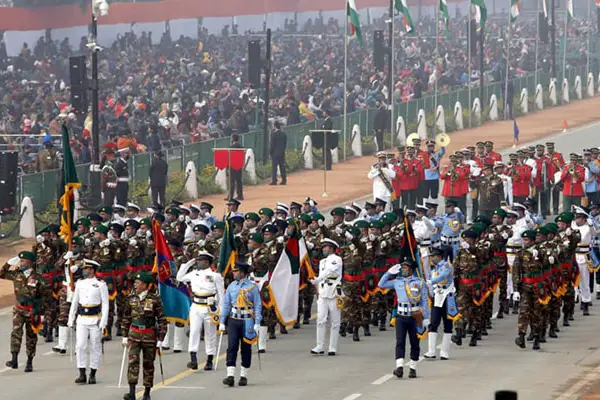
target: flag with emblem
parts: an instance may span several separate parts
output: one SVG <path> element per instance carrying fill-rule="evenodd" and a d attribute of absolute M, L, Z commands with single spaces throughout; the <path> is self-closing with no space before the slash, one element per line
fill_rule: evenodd
<path fill-rule="evenodd" d="M 299 249 L 300 269 L 301 273 L 300 278 L 300 289 L 302 289 L 308 285 L 310 280 L 315 277 L 315 273 L 312 267 L 310 259 L 310 255 L 304 237 L 299 237 Z"/>
<path fill-rule="evenodd" d="M 220 249 L 219 258 L 219 262 L 217 268 L 217 272 L 221 274 L 224 278 L 228 273 L 230 273 L 237 259 L 237 248 L 233 231 L 231 224 L 229 220 L 225 220 L 225 226 L 222 243 Z"/>
<path fill-rule="evenodd" d="M 442 18 L 444 22 L 446 33 L 446 35 L 449 39 L 450 31 L 450 21 L 448 9 L 447 0 L 439 0 L 439 9 L 442 15 Z"/>
<path fill-rule="evenodd" d="M 188 321 L 191 302 L 189 291 L 186 285 L 180 284 L 175 280 L 176 266 L 173 256 L 168 246 L 159 221 L 153 219 L 152 226 L 152 235 L 155 245 L 155 259 L 152 273 L 156 275 L 158 279 L 158 287 L 163 306 L 164 313 L 168 321 L 174 322 L 187 323 Z"/>
<path fill-rule="evenodd" d="M 571 23 L 574 17 L 574 13 L 573 0 L 567 0 L 567 17 L 569 25 Z"/>
<path fill-rule="evenodd" d="M 362 34 L 360 26 L 360 19 L 356 5 L 354 0 L 347 0 L 346 6 L 347 10 L 347 18 L 349 18 L 348 22 L 350 29 L 350 33 L 352 37 L 356 37 L 362 48 L 363 45 Z"/>
<path fill-rule="evenodd" d="M 475 11 L 476 21 L 480 24 L 482 31 L 485 27 L 485 25 L 487 18 L 487 9 L 484 0 L 471 0 L 470 2 L 474 7 L 475 5 Z"/>
<path fill-rule="evenodd" d="M 405 29 L 407 33 L 414 33 L 415 29 L 414 25 L 406 0 L 395 0 L 394 5 L 397 11 L 403 15 L 403 21 Z"/>
<path fill-rule="evenodd" d="M 269 288 L 277 317 L 280 323 L 284 325 L 288 325 L 292 324 L 296 321 L 298 312 L 298 299 L 300 283 L 300 239 L 301 241 L 300 230 L 296 221 L 296 228 L 293 235 L 287 241 L 284 249 L 271 275 L 269 282 Z"/>
<path fill-rule="evenodd" d="M 69 134 L 66 126 L 63 124 L 62 129 L 63 164 L 63 186 L 61 188 L 64 190 L 59 199 L 61 210 L 61 219 L 60 234 L 70 250 L 72 243 L 72 233 L 74 206 L 74 193 L 81 185 L 78 180 L 77 173 L 71 150 L 69 139 Z"/>
<path fill-rule="evenodd" d="M 515 22 L 517 18 L 520 14 L 520 0 L 511 0 L 511 10 L 510 8 L 511 16 L 511 22 Z"/>
<path fill-rule="evenodd" d="M 415 269 L 416 273 L 419 278 L 424 278 L 423 272 L 421 266 L 417 244 L 412 225 L 406 216 L 404 216 L 404 224 L 405 230 L 400 244 L 401 250 L 401 261 L 410 260 L 416 264 L 416 268 Z"/>

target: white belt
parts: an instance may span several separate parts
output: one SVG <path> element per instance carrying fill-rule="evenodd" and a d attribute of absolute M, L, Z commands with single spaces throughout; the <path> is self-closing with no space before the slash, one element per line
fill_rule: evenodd
<path fill-rule="evenodd" d="M 405 315 L 410 315 L 413 313 L 418 312 L 420 311 L 420 307 L 407 303 L 399 303 L 397 307 L 397 311 L 398 315 L 402 315 L 407 316 Z"/>
<path fill-rule="evenodd" d="M 443 244 L 450 245 L 456 244 L 460 243 L 460 239 L 459 237 L 455 237 L 441 236 L 441 238 L 440 239 Z"/>
<path fill-rule="evenodd" d="M 430 241 L 432 240 L 423 240 L 417 243 L 419 244 L 417 245 L 421 246 L 426 247 L 430 246 L 432 242 Z"/>
<path fill-rule="evenodd" d="M 593 239 L 591 243 L 592 247 L 600 247 L 600 239 Z"/>
<path fill-rule="evenodd" d="M 117 182 L 129 182 L 129 177 L 119 177 L 118 179 L 117 177 Z"/>

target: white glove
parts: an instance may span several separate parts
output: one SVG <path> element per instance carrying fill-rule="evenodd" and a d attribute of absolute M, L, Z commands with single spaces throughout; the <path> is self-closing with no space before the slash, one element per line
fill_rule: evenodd
<path fill-rule="evenodd" d="M 318 220 L 317 224 L 318 224 L 319 227 L 323 227 L 325 224 L 326 223 L 322 220 Z"/>
<path fill-rule="evenodd" d="M 338 225 L 335 229 L 336 234 L 338 235 L 342 235 L 343 233 L 343 229 L 339 226 Z"/>
<path fill-rule="evenodd" d="M 185 221 L 185 217 L 184 215 L 180 215 L 178 218 L 179 222 L 183 222 Z"/>
<path fill-rule="evenodd" d="M 307 247 L 309 250 L 313 250 L 314 248 L 314 244 L 310 242 L 307 242 Z"/>
<path fill-rule="evenodd" d="M 548 260 L 550 264 L 554 264 L 555 262 L 555 258 L 553 256 L 549 256 L 548 259 Z"/>
<path fill-rule="evenodd" d="M 318 282 L 316 278 L 312 278 L 314 279 L 310 279 L 309 282 L 313 285 L 317 284 Z"/>
<path fill-rule="evenodd" d="M 569 246 L 570 244 L 570 240 L 566 239 L 567 240 L 563 240 L 563 244 L 566 246 Z"/>
<path fill-rule="evenodd" d="M 520 293 L 518 292 L 514 292 L 513 295 L 513 301 L 520 301 Z"/>
<path fill-rule="evenodd" d="M 537 259 L 539 258 L 539 251 L 537 249 L 534 249 L 532 250 L 532 254 L 536 260 Z"/>
<path fill-rule="evenodd" d="M 76 273 L 79 268 L 79 266 L 74 264 L 70 268 L 70 272 L 74 274 L 75 273 Z"/>
<path fill-rule="evenodd" d="M 122 344 L 123 346 L 127 346 L 128 344 L 128 339 L 127 337 L 123 337 L 122 340 Z"/>
<path fill-rule="evenodd" d="M 401 268 L 401 265 L 399 264 L 397 264 L 389 268 L 387 272 L 392 275 L 395 275 L 399 273 Z"/>
<path fill-rule="evenodd" d="M 188 268 L 195 264 L 196 263 L 196 259 L 192 259 L 187 262 L 181 265 L 181 268 Z"/>
<path fill-rule="evenodd" d="M 110 245 L 110 238 L 109 240 L 108 238 L 100 242 L 100 247 L 106 247 Z"/>
<path fill-rule="evenodd" d="M 147 232 L 146 230 L 146 237 L 147 239 L 151 239 L 152 237 L 152 233 L 149 229 Z"/>
<path fill-rule="evenodd" d="M 430 320 L 428 319 L 424 319 L 423 321 L 423 325 L 425 328 L 429 328 L 428 327 L 430 324 Z"/>
<path fill-rule="evenodd" d="M 67 326 L 70 329 L 72 329 L 74 324 L 72 320 L 69 320 Z M 125 340 L 127 339 L 125 338 L 124 338 Z"/>
<path fill-rule="evenodd" d="M 162 341 L 157 341 L 156 346 L 156 348 L 161 348 L 162 346 Z"/>
<path fill-rule="evenodd" d="M 41 244 L 42 243 L 43 243 L 45 239 L 44 238 L 42 235 L 37 235 L 36 238 L 37 243 Z"/>
<path fill-rule="evenodd" d="M 207 299 L 207 304 L 210 305 L 214 305 L 215 303 L 215 297 L 211 297 Z"/>
<path fill-rule="evenodd" d="M 64 259 L 68 261 L 69 260 L 73 258 L 74 258 L 73 252 L 72 251 L 68 251 L 63 257 Z"/>
<path fill-rule="evenodd" d="M 91 239 L 87 238 L 84 241 L 84 245 L 87 247 L 89 247 L 92 243 Z"/>
<path fill-rule="evenodd" d="M 16 256 L 8 260 L 8 264 L 12 266 L 15 266 L 20 264 L 20 257 Z"/>
<path fill-rule="evenodd" d="M 255 324 L 253 330 L 254 328 L 254 332 L 258 333 L 260 328 L 260 324 Z"/>
<path fill-rule="evenodd" d="M 454 213 L 461 213 L 461 209 L 458 207 L 454 207 Z"/>
<path fill-rule="evenodd" d="M 354 237 L 350 232 L 346 231 L 345 234 L 345 238 L 349 240 L 352 240 Z"/>
<path fill-rule="evenodd" d="M 494 240 L 495 236 L 493 233 L 490 233 L 488 236 L 489 240 Z"/>
<path fill-rule="evenodd" d="M 566 229 L 565 232 L 566 235 L 569 236 L 572 234 L 572 231 L 570 227 Z"/>
<path fill-rule="evenodd" d="M 224 332 L 226 329 L 225 325 L 222 322 L 219 326 L 219 331 Z"/>
<path fill-rule="evenodd" d="M 116 182 L 110 182 L 106 184 L 108 186 L 106 187 L 112 188 L 116 188 L 117 184 Z"/>
<path fill-rule="evenodd" d="M 385 248 L 387 247 L 387 243 L 384 241 L 382 241 L 380 245 L 381 248 Z"/>
<path fill-rule="evenodd" d="M 140 230 L 139 229 L 136 233 L 136 237 L 140 237 L 144 236 L 144 232 L 143 232 Z"/>
<path fill-rule="evenodd" d="M 277 238 L 277 242 L 281 244 L 285 243 L 284 242 L 284 237 L 280 236 Z"/>
<path fill-rule="evenodd" d="M 186 224 L 189 224 L 191 222 L 191 218 L 189 216 L 185 216 L 185 220 Z"/>
<path fill-rule="evenodd" d="M 104 324 L 99 324 L 98 326 L 101 331 L 105 331 L 104 330 L 106 327 L 106 323 L 102 323 Z"/>
<path fill-rule="evenodd" d="M 134 239 L 130 239 L 129 241 L 129 245 L 131 246 L 135 246 L 137 245 L 137 241 Z"/>
<path fill-rule="evenodd" d="M 502 236 L 503 239 L 507 240 L 509 236 L 507 232 L 502 232 L 501 236 Z"/>

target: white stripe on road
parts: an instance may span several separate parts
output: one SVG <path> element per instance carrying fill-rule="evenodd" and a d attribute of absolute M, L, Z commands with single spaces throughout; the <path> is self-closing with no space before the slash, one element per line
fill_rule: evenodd
<path fill-rule="evenodd" d="M 42 356 L 46 356 L 56 353 L 52 350 L 49 351 L 44 353 L 43 352 Z"/>
<path fill-rule="evenodd" d="M 362 395 L 359 393 L 356 393 L 352 394 L 344 398 L 343 400 L 354 400 L 360 397 Z"/>
<path fill-rule="evenodd" d="M 12 369 L 11 367 L 4 367 L 6 368 L 0 369 L 0 374 Z"/>
<path fill-rule="evenodd" d="M 597 380 L 598 374 L 600 374 L 600 366 L 599 366 L 588 372 L 585 376 L 558 397 L 557 396 L 556 400 L 574 400 L 579 398 L 580 396 L 577 395 L 580 390 L 586 386 Z"/>
<path fill-rule="evenodd" d="M 160 388 L 157 390 L 164 389 L 177 389 L 194 390 L 200 390 L 205 389 L 205 387 L 201 387 L 185 386 L 164 386 Z"/>
<path fill-rule="evenodd" d="M 384 383 L 393 377 L 393 375 L 391 374 L 387 374 L 383 376 L 376 380 L 371 383 L 373 385 L 380 385 Z"/>

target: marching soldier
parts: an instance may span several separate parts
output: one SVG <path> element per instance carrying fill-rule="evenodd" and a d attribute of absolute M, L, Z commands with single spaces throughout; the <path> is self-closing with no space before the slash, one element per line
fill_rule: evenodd
<path fill-rule="evenodd" d="M 363 302 L 361 296 L 362 292 L 361 287 L 364 283 L 363 260 L 362 256 L 365 250 L 363 244 L 360 240 L 360 230 L 356 227 L 349 227 L 345 234 L 345 243 L 341 248 L 341 256 L 344 267 L 343 272 L 343 276 L 342 289 L 345 297 L 344 302 L 342 319 L 343 321 L 340 326 L 340 336 L 346 337 L 346 328 L 349 326 L 353 327 L 348 332 L 353 334 L 353 341 L 360 341 L 359 330 L 363 322 Z"/>
<path fill-rule="evenodd" d="M 262 305 L 262 317 L 259 330 L 256 332 L 258 336 L 258 349 L 259 353 L 265 353 L 267 344 L 268 328 L 267 322 L 271 323 L 276 318 L 270 297 L 270 293 L 268 288 L 269 270 L 269 257 L 267 249 L 263 244 L 264 242 L 263 236 L 259 233 L 254 233 L 249 236 L 248 245 L 247 263 L 251 268 L 250 278 L 257 286 L 260 294 Z M 270 230 L 271 225 L 265 227 L 265 231 Z"/>
<path fill-rule="evenodd" d="M 580 239 L 577 245 L 575 259 L 578 266 L 580 275 L 579 288 L 584 317 L 589 315 L 589 306 L 591 302 L 590 281 L 590 274 L 593 278 L 593 274 L 597 269 L 593 265 L 590 259 L 592 229 L 588 223 L 589 215 L 580 207 L 575 207 L 575 220 L 572 226 L 573 230 L 578 230 Z"/>
<path fill-rule="evenodd" d="M 563 326 L 570 326 L 569 321 L 574 320 L 575 295 L 575 288 L 576 282 L 580 279 L 579 274 L 579 268 L 574 261 L 576 249 L 580 239 L 579 231 L 571 229 L 571 225 L 575 216 L 571 213 L 561 213 L 555 219 L 559 232 L 556 240 L 560 249 L 559 256 L 559 261 L 561 265 L 565 287 L 564 293 L 562 297 L 563 303 L 562 313 L 563 315 Z"/>
<path fill-rule="evenodd" d="M 188 350 L 190 354 L 190 361 L 187 366 L 194 371 L 198 369 L 197 353 L 200 340 L 201 331 L 204 327 L 205 350 L 207 357 L 204 370 L 209 371 L 213 369 L 213 361 L 217 351 L 217 334 L 216 330 L 219 319 L 219 312 L 223 309 L 224 283 L 222 276 L 218 273 L 211 270 L 210 267 L 213 256 L 209 252 L 202 251 L 197 254 L 195 258 L 180 266 L 176 278 L 178 282 L 190 284 L 192 304 L 190 310 L 190 330 Z M 196 263 L 197 267 L 193 271 L 189 269 Z"/>
<path fill-rule="evenodd" d="M 503 208 L 498 208 L 493 211 L 488 237 L 491 243 L 493 254 L 492 262 L 496 266 L 499 277 L 499 309 L 497 315 L 498 319 L 504 319 L 504 313 L 508 313 L 509 309 L 508 305 L 507 284 L 508 273 L 507 262 L 507 245 L 508 239 L 514 235 L 510 226 L 503 224 L 507 214 Z"/>
<path fill-rule="evenodd" d="M 560 258 L 559 246 L 557 245 L 558 229 L 558 225 L 554 223 L 549 223 L 543 226 L 547 233 L 547 240 L 543 245 L 547 252 L 547 258 L 550 263 L 549 282 L 549 288 L 551 292 L 551 298 L 548 305 L 547 318 L 547 323 L 543 327 L 546 331 L 546 325 L 548 325 L 548 336 L 552 338 L 557 338 L 557 333 L 559 332 L 558 323 L 561 314 L 560 309 L 562 298 L 566 284 L 563 274 Z"/>
<path fill-rule="evenodd" d="M 510 166 L 508 174 L 512 178 L 513 198 L 514 203 L 524 203 L 530 192 L 530 185 L 532 181 L 532 168 L 523 162 L 524 155 L 522 153 L 520 159 L 518 154 L 516 155 L 511 154 L 510 157 L 512 165 Z"/>
<path fill-rule="evenodd" d="M 590 257 L 593 263 L 593 267 L 596 268 L 600 267 L 600 207 L 599 203 L 592 203 L 589 205 L 590 211 L 592 234 Z M 596 272 L 596 277 L 595 282 L 597 286 L 596 293 L 596 300 L 600 300 L 600 273 Z"/>
<path fill-rule="evenodd" d="M 430 278 L 430 259 L 431 237 L 434 233 L 435 227 L 434 223 L 426 216 L 428 209 L 425 205 L 417 205 L 415 212 L 411 212 L 410 214 L 414 216 L 416 213 L 416 218 L 412 218 L 411 222 L 414 234 L 418 247 L 422 262 L 422 266 L 425 280 Z M 409 215 L 409 210 L 406 211 L 407 216 Z"/>
<path fill-rule="evenodd" d="M 251 366 L 252 346 L 257 340 L 257 334 L 259 330 L 262 316 L 262 303 L 258 288 L 248 277 L 250 266 L 242 262 L 236 262 L 233 271 L 234 281 L 228 286 L 224 299 L 219 329 L 222 333 L 227 329 L 228 337 L 227 360 L 226 358 L 227 374 L 222 383 L 230 387 L 234 386 L 234 378 L 238 351 L 241 346 L 241 363 L 240 378 L 238 382 L 238 386 L 246 386 L 248 382 L 248 372 Z"/>
<path fill-rule="evenodd" d="M 82 266 L 82 278 L 76 284 L 69 313 L 68 327 L 73 329 L 77 314 L 76 349 L 77 366 L 79 370 L 79 376 L 74 382 L 78 384 L 96 384 L 96 372 L 100 365 L 101 357 L 101 346 L 102 332 L 106 328 L 108 319 L 108 290 L 105 282 L 96 278 L 95 271 L 100 265 L 95 261 L 84 259 Z M 88 336 L 90 343 L 90 376 L 88 381 L 86 376 Z"/>
<path fill-rule="evenodd" d="M 381 151 L 376 154 L 379 163 L 374 164 L 371 168 L 368 174 L 368 178 L 373 181 L 373 199 L 380 198 L 386 201 L 390 206 L 394 196 L 393 180 L 396 176 L 395 170 L 387 163 L 387 153 Z"/>
<path fill-rule="evenodd" d="M 149 291 L 149 287 L 153 282 L 153 278 L 150 273 L 143 271 L 137 274 L 134 284 L 134 293 L 131 294 L 126 302 L 122 325 L 123 336 L 122 341 L 123 345 L 128 347 L 129 351 L 127 375 L 129 386 L 129 392 L 123 396 L 124 400 L 136 400 L 136 386 L 138 382 L 141 358 L 143 356 L 142 362 L 144 394 L 142 400 L 150 400 L 150 393 L 154 379 L 154 362 L 156 354 L 167 332 L 167 322 L 162 305 L 162 301 L 157 292 Z"/>
<path fill-rule="evenodd" d="M 51 295 L 49 288 L 44 278 L 35 270 L 36 254 L 30 251 L 21 251 L 18 256 L 10 259 L 0 270 L 0 279 L 13 280 L 14 291 L 16 298 L 16 303 L 13 309 L 12 327 L 10 347 L 12 359 L 6 362 L 6 366 L 13 369 L 18 369 L 18 360 L 24 329 L 26 337 L 26 346 L 27 362 L 24 372 L 33 372 L 32 362 L 35 355 L 37 342 L 37 334 L 41 327 L 41 319 Z"/>
<path fill-rule="evenodd" d="M 127 202 L 128 195 L 129 189 L 129 175 L 128 162 L 130 155 L 129 148 L 124 148 L 119 150 L 120 156 L 116 163 L 114 168 L 116 173 L 117 180 L 116 187 L 116 203 L 122 206 L 126 206 Z"/>
<path fill-rule="evenodd" d="M 442 216 L 443 224 L 441 228 L 441 234 L 440 238 L 441 244 L 441 248 L 444 253 L 444 259 L 450 258 L 451 263 L 456 256 L 458 251 L 460 240 L 460 232 L 465 221 L 465 217 L 460 208 L 457 207 L 457 202 L 454 200 L 446 200 L 445 211 L 447 212 Z"/>
<path fill-rule="evenodd" d="M 378 221 L 372 222 L 369 226 L 369 233 L 373 235 L 372 245 L 373 253 L 373 263 L 369 266 L 365 267 L 374 275 L 375 283 L 379 280 L 385 270 L 388 257 L 392 249 L 391 234 L 383 232 L 387 218 L 382 218 Z M 372 318 L 372 326 L 379 326 L 380 331 L 386 331 L 386 321 L 388 306 L 386 295 L 389 292 L 373 287 L 371 296 Z"/>
<path fill-rule="evenodd" d="M 552 204 L 553 214 L 558 216 L 559 199 L 563 186 L 562 182 L 555 183 L 555 174 L 562 171 L 562 170 L 565 165 L 565 161 L 562 154 L 554 150 L 555 146 L 553 142 L 547 142 L 546 147 L 547 151 L 546 156 L 549 160 L 548 169 L 548 174 L 551 180 L 552 184 L 551 190 Z"/>
<path fill-rule="evenodd" d="M 260 220 L 257 226 L 258 229 L 261 229 L 266 225 L 271 223 L 273 219 L 274 215 L 274 211 L 267 207 L 265 207 L 260 209 L 258 213 L 260 217 Z"/>
<path fill-rule="evenodd" d="M 57 285 L 54 281 L 59 277 L 60 272 L 56 265 L 56 258 L 57 250 L 55 246 L 56 242 L 50 239 L 49 225 L 38 232 L 36 239 L 36 244 L 33 245 L 32 251 L 36 256 L 36 272 L 40 274 L 45 280 L 52 296 L 46 303 L 43 328 L 40 334 L 45 337 L 46 342 L 53 342 L 53 323 L 57 314 L 58 303 L 54 297 L 55 290 Z"/>

